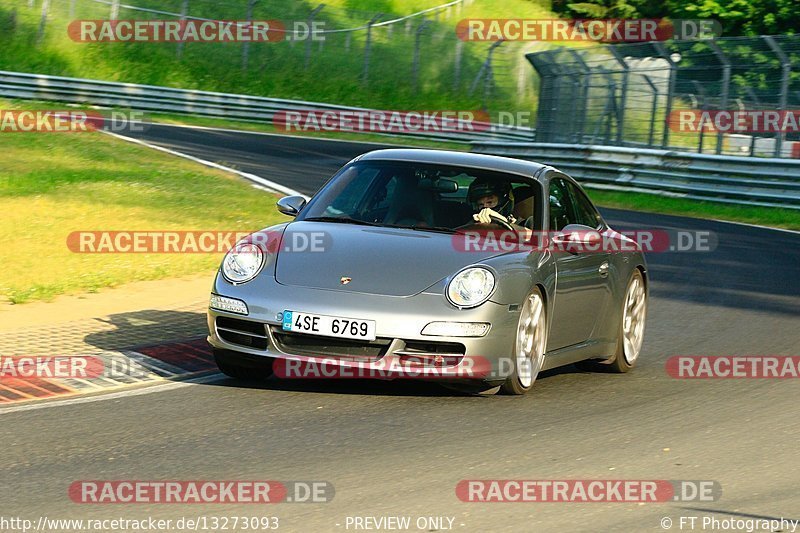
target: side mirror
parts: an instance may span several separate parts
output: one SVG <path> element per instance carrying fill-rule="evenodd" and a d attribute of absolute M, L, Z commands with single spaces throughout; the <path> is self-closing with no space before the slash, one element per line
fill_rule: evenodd
<path fill-rule="evenodd" d="M 306 199 L 301 196 L 288 196 L 280 199 L 276 204 L 279 211 L 283 214 L 294 217 L 297 216 L 306 203 Z"/>
<path fill-rule="evenodd" d="M 570 224 L 563 228 L 562 230 L 552 237 L 552 242 L 555 247 L 560 250 L 575 254 L 592 251 L 598 251 L 602 243 L 602 237 L 599 231 L 591 227 L 579 224 Z"/>

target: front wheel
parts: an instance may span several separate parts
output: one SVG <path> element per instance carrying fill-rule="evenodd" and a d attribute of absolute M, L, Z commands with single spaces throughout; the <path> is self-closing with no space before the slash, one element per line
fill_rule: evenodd
<path fill-rule="evenodd" d="M 646 316 L 647 301 L 643 277 L 639 269 L 634 269 L 628 284 L 623 305 L 620 329 L 617 345 L 616 356 L 613 362 L 608 365 L 610 372 L 623 373 L 630 371 L 635 365 L 640 353 L 643 342 Z"/>
<path fill-rule="evenodd" d="M 541 292 L 537 286 L 526 298 L 523 304 L 519 319 L 514 347 L 514 365 L 512 373 L 501 386 L 501 393 L 515 395 L 521 395 L 530 390 L 540 371 L 544 362 L 547 335 L 546 326 L 546 312 L 543 298 Z"/>

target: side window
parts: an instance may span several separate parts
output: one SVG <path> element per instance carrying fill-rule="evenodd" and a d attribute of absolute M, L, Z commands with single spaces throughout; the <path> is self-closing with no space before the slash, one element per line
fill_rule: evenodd
<path fill-rule="evenodd" d="M 602 222 L 601 216 L 584 193 L 571 183 L 566 183 L 573 201 L 574 211 L 574 223 L 581 224 L 598 230 Z"/>
<path fill-rule="evenodd" d="M 550 231 L 559 231 L 572 222 L 571 217 L 572 209 L 571 200 L 564 181 L 560 179 L 551 179 L 549 186 L 549 213 Z"/>

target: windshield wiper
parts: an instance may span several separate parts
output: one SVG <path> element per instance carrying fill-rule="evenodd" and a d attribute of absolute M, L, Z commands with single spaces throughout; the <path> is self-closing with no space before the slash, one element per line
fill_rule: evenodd
<path fill-rule="evenodd" d="M 404 229 L 409 229 L 417 231 L 428 231 L 432 232 L 452 234 L 456 232 L 454 229 L 442 226 L 418 226 L 414 225 L 410 226 L 398 225 L 385 225 L 385 227 L 388 227 Z"/>
<path fill-rule="evenodd" d="M 350 224 L 377 227 L 404 229 L 409 229 L 417 231 L 428 231 L 432 232 L 452 234 L 456 232 L 454 229 L 442 226 L 420 226 L 412 225 L 412 226 L 388 224 L 383 224 L 376 222 L 369 222 L 348 217 L 330 216 L 319 216 L 317 217 L 309 217 L 302 220 L 303 221 L 331 222 L 336 223 L 346 223 Z"/>
<path fill-rule="evenodd" d="M 303 221 L 333 222 L 334 223 L 345 223 L 358 225 L 373 226 L 381 226 L 381 224 L 377 223 L 360 220 L 348 217 L 324 216 L 320 216 L 318 217 L 311 217 L 303 219 Z"/>

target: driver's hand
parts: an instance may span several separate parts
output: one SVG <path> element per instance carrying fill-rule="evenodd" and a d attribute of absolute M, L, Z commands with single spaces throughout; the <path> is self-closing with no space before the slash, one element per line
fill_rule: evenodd
<path fill-rule="evenodd" d="M 473 219 L 477 222 L 481 224 L 488 224 L 493 223 L 492 218 L 500 219 L 508 223 L 509 221 L 506 217 L 495 211 L 490 208 L 484 208 L 478 213 L 473 215 Z"/>

